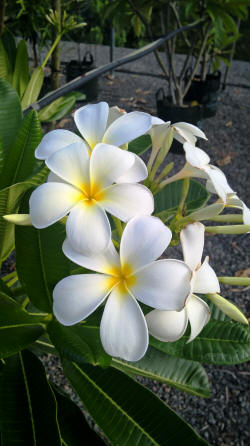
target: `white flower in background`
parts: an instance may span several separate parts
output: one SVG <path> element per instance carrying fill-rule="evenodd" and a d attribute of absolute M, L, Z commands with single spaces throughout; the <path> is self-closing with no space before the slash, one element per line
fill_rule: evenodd
<path fill-rule="evenodd" d="M 141 184 L 129 183 L 126 177 L 127 172 L 134 164 L 134 155 L 129 152 L 107 144 L 97 144 L 93 150 L 90 159 L 86 144 L 82 141 L 68 145 L 50 156 L 45 162 L 52 172 L 47 183 L 41 185 L 33 192 L 30 198 L 30 217 L 33 225 L 39 229 L 47 227 L 69 214 L 66 224 L 67 235 L 74 249 L 78 250 L 89 255 L 107 249 L 111 236 L 111 230 L 106 211 L 123 221 L 127 221 L 136 215 L 153 213 L 154 204 L 153 197 L 149 190 Z M 141 166 L 133 169 L 133 181 L 141 181 Z"/>
<path fill-rule="evenodd" d="M 67 239 L 64 243 L 63 250 L 66 256 L 79 265 L 97 272 L 96 274 L 90 274 L 74 275 L 63 279 L 56 286 L 53 293 L 54 305 L 53 310 L 57 319 L 64 325 L 73 325 L 86 318 L 108 298 L 104 310 L 100 327 L 100 334 L 102 343 L 105 350 L 109 355 L 132 361 L 138 361 L 145 353 L 148 346 L 148 331 L 145 318 L 136 300 L 157 309 L 166 310 L 180 310 L 184 307 L 185 301 L 190 292 L 190 284 L 191 270 L 184 262 L 176 260 L 155 260 L 162 254 L 169 244 L 172 236 L 171 232 L 158 218 L 150 216 L 140 216 L 129 221 L 124 230 L 121 240 L 120 257 L 111 242 L 107 251 L 101 254 L 91 257 L 83 255 L 73 250 Z"/>
<path fill-rule="evenodd" d="M 192 271 L 191 289 L 191 293 L 187 300 L 185 307 L 180 311 L 164 311 L 154 310 L 147 314 L 146 319 L 150 333 L 159 340 L 173 342 L 182 337 L 185 332 L 189 320 L 191 327 L 191 334 L 188 342 L 192 341 L 201 331 L 203 327 L 207 324 L 210 318 L 210 313 L 208 305 L 201 299 L 193 293 L 198 293 L 203 294 L 219 292 L 220 288 L 217 277 L 214 271 L 208 263 L 208 256 L 201 265 L 201 261 L 204 244 L 204 227 L 201 223 L 197 222 L 189 225 L 181 231 L 180 236 L 185 263 L 189 266 Z"/>

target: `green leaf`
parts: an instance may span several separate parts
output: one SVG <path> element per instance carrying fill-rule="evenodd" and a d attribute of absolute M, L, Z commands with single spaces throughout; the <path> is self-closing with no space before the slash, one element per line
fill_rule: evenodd
<path fill-rule="evenodd" d="M 49 122 L 60 119 L 70 112 L 73 108 L 75 104 L 76 100 L 75 96 L 73 95 L 66 95 L 68 96 L 63 96 L 54 101 L 50 104 L 42 109 L 39 113 L 39 119 L 42 121 Z"/>
<path fill-rule="evenodd" d="M 65 226 L 61 223 L 57 223 L 47 228 L 39 230 L 32 227 L 16 226 L 16 259 L 18 276 L 21 283 L 24 287 L 33 305 L 43 311 L 52 312 L 52 293 L 54 288 L 58 281 L 67 276 L 70 275 L 71 263 L 62 252 L 62 244 L 65 238 Z"/>
<path fill-rule="evenodd" d="M 3 147 L 1 141 L 0 139 L 0 177 L 2 174 L 4 163 L 4 157 L 5 159 Z"/>
<path fill-rule="evenodd" d="M 11 65 L 7 54 L 3 44 L 2 39 L 0 39 L 0 78 L 9 82 L 11 82 L 12 73 L 11 70 Z"/>
<path fill-rule="evenodd" d="M 3 372 L 0 376 L 0 429 L 2 437 L 2 444 L 7 445 L 19 444 L 24 446 L 33 445 L 41 446 L 46 445 L 61 446 L 61 441 L 57 418 L 57 410 L 55 398 L 47 379 L 43 365 L 37 357 L 28 351 L 23 352 L 11 357 L 7 359 Z"/>
<path fill-rule="evenodd" d="M 166 216 L 172 213 L 176 212 L 181 199 L 182 191 L 183 180 L 180 180 L 169 184 L 158 193 L 155 196 L 155 213 L 166 211 Z M 191 212 L 201 207 L 208 199 L 209 195 L 205 188 L 198 182 L 194 180 L 191 180 L 189 190 L 187 197 L 185 201 L 185 208 L 187 213 Z"/>
<path fill-rule="evenodd" d="M 16 47 L 15 38 L 12 32 L 5 26 L 4 28 L 4 32 L 2 36 L 2 42 L 4 46 L 6 52 L 11 65 L 11 70 L 13 73 L 14 69 L 15 62 L 16 56 Z"/>
<path fill-rule="evenodd" d="M 238 364 L 246 361 L 250 359 L 250 337 L 249 328 L 237 323 L 225 321 L 219 321 L 211 320 L 204 328 L 200 334 L 191 342 L 187 344 L 188 336 L 184 335 L 179 341 L 172 343 L 165 343 L 157 340 L 151 337 L 150 344 L 159 350 L 173 356 L 192 360 L 210 364 L 223 365 Z"/>
<path fill-rule="evenodd" d="M 21 308 L 22 307 L 12 299 L 0 291 L 0 358 L 5 358 L 14 354 L 25 348 L 30 344 L 34 342 L 37 338 L 41 336 L 44 330 L 41 324 L 44 318 L 31 315 Z"/>
<path fill-rule="evenodd" d="M 198 436 L 191 427 L 150 391 L 126 375 L 115 369 L 103 369 L 86 364 L 81 366 L 64 360 L 63 363 L 64 372 L 81 399 L 84 405 L 94 420 L 96 422 L 112 444 L 122 446 L 133 445 L 154 446 L 165 445 L 174 446 L 184 444 L 188 446 L 206 445 L 207 443 Z"/>
<path fill-rule="evenodd" d="M 25 41 L 24 40 L 20 40 L 17 47 L 17 51 L 15 65 L 12 82 L 13 87 L 16 89 L 20 97 L 21 99 L 28 85 L 30 76 L 29 73 L 29 64 L 27 46 Z"/>
<path fill-rule="evenodd" d="M 20 101 L 17 93 L 10 84 L 2 79 L 0 79 L 0 137 L 3 147 L 4 151 L 6 152 L 11 144 L 22 121 L 22 114 Z"/>
<path fill-rule="evenodd" d="M 27 108 L 30 105 L 36 101 L 38 97 L 42 87 L 44 79 L 44 71 L 42 67 L 37 67 L 33 72 L 30 79 L 27 87 L 25 91 L 21 102 L 22 108 L 23 109 Z"/>
<path fill-rule="evenodd" d="M 31 176 L 35 168 L 38 164 L 34 156 L 34 152 L 41 139 L 42 133 L 40 123 L 36 112 L 32 110 L 25 117 L 7 154 L 2 176 L 0 182 L 0 187 L 4 188 L 13 184 L 27 180 L 27 178 Z"/>
<path fill-rule="evenodd" d="M 138 155 L 139 155 L 145 152 L 152 145 L 151 138 L 149 135 L 142 135 L 129 143 L 128 146 L 128 150 Z"/>
<path fill-rule="evenodd" d="M 56 398 L 58 409 L 58 421 L 60 429 L 61 435 L 65 445 L 72 446 L 82 446 L 86 444 L 86 438 L 89 445 L 94 446 L 103 446 L 104 444 L 101 439 L 93 429 L 91 429 L 79 407 L 58 389 L 58 391 L 53 385 L 53 391 Z"/>
<path fill-rule="evenodd" d="M 48 324 L 47 330 L 51 340 L 60 354 L 62 356 L 69 360 L 71 360 L 80 364 L 88 362 L 94 365 L 100 365 L 105 366 L 110 365 L 111 359 L 105 352 L 101 345 L 100 338 L 99 329 L 92 329 L 83 325 L 79 325 L 71 327 L 65 327 L 55 320 Z"/>
<path fill-rule="evenodd" d="M 133 363 L 114 358 L 111 365 L 116 368 L 126 373 L 144 376 L 151 379 L 159 381 L 183 391 L 199 396 L 206 397 L 210 396 L 208 377 L 204 369 L 199 363 L 169 356 L 150 346 L 145 356 L 139 361 Z"/>

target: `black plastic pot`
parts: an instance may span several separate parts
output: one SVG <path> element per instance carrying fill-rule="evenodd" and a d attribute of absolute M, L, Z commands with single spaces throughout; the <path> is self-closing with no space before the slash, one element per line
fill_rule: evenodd
<path fill-rule="evenodd" d="M 201 105 L 191 106 L 187 105 L 183 107 L 177 106 L 173 104 L 170 96 L 165 96 L 163 88 L 162 88 L 157 91 L 156 95 L 156 99 L 157 113 L 158 117 L 166 121 L 171 121 L 172 123 L 179 122 L 186 122 L 198 126 L 200 129 L 202 126 L 203 108 Z M 171 147 L 171 152 L 180 154 L 184 154 L 182 146 L 178 141 L 174 140 Z"/>
<path fill-rule="evenodd" d="M 65 72 L 66 76 L 66 81 L 68 82 L 80 76 L 84 76 L 87 72 L 95 68 L 96 68 L 94 64 L 93 56 L 90 52 L 86 52 L 82 62 L 75 60 L 71 60 L 66 66 Z M 86 95 L 86 101 L 92 101 L 96 99 L 98 95 L 98 79 L 94 78 L 88 82 L 80 88 L 76 89 Z"/>
<path fill-rule="evenodd" d="M 200 76 L 195 77 L 192 82 L 189 90 L 187 94 L 184 99 L 189 102 L 196 101 L 203 106 L 203 118 L 207 118 L 215 116 L 217 111 L 218 101 L 218 97 L 220 86 L 221 71 L 216 71 L 215 73 L 207 75 L 205 81 L 201 81 Z M 187 71 L 186 76 L 186 81 L 187 83 L 189 74 Z"/>

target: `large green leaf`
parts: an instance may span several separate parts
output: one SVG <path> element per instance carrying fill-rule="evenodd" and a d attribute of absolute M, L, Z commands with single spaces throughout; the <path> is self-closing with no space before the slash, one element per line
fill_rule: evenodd
<path fill-rule="evenodd" d="M 155 195 L 155 214 L 166 210 L 166 219 L 167 216 L 175 213 L 177 209 L 181 199 L 183 183 L 183 180 L 179 180 L 168 185 Z M 188 213 L 193 211 L 201 207 L 208 199 L 209 195 L 205 188 L 198 182 L 194 180 L 191 180 L 188 194 L 185 201 L 185 208 Z"/>
<path fill-rule="evenodd" d="M 92 417 L 113 445 L 121 446 L 134 445 L 140 446 L 177 445 L 194 446 L 208 444 L 198 436 L 191 427 L 150 391 L 126 375 L 119 371 L 114 369 L 103 369 L 88 364 L 79 366 L 75 363 L 63 360 L 63 367 L 66 375 Z"/>
<path fill-rule="evenodd" d="M 81 446 L 85 445 L 94 446 L 103 446 L 104 442 L 98 436 L 93 429 L 91 429 L 84 416 L 82 412 L 77 405 L 59 390 L 59 392 L 53 385 L 53 391 L 56 398 L 58 409 L 58 421 L 62 438 L 65 446 Z"/>
<path fill-rule="evenodd" d="M 44 330 L 41 324 L 44 318 L 35 315 L 31 315 L 21 308 L 21 306 L 12 299 L 0 291 L 0 358 L 5 358 L 14 354 L 25 348 L 39 337 L 41 336 Z"/>
<path fill-rule="evenodd" d="M 43 365 L 37 357 L 28 351 L 23 352 L 11 357 L 7 359 L 3 372 L 0 376 L 0 429 L 2 437 L 2 443 L 6 446 L 16 445 L 25 446 L 31 445 L 44 446 L 61 446 L 61 439 L 57 419 L 57 409 L 55 397 L 47 380 L 45 371 Z"/>
<path fill-rule="evenodd" d="M 184 358 L 205 363 L 217 364 L 218 365 L 242 363 L 250 359 L 250 335 L 249 328 L 237 323 L 232 322 L 211 320 L 204 328 L 200 334 L 191 342 L 187 344 L 188 336 L 184 335 L 179 341 L 172 343 L 165 343 L 157 340 L 151 337 L 150 344 L 161 351 L 173 356 Z"/>
<path fill-rule="evenodd" d="M 39 113 L 39 119 L 42 121 L 49 122 L 60 119 L 70 112 L 73 108 L 75 104 L 76 100 L 76 96 L 72 94 L 68 94 L 70 95 L 63 96 L 54 101 L 50 104 L 42 109 Z"/>
<path fill-rule="evenodd" d="M 2 39 L 0 39 L 0 78 L 1 78 L 9 82 L 11 82 L 12 73 L 11 70 L 11 65 L 9 59 L 2 41 Z"/>
<path fill-rule="evenodd" d="M 25 41 L 24 40 L 20 40 L 18 44 L 17 49 L 15 64 L 12 82 L 13 87 L 16 89 L 20 97 L 21 99 L 28 85 L 30 76 L 29 75 L 29 64 L 27 46 Z"/>
<path fill-rule="evenodd" d="M 0 79 L 0 139 L 2 143 L 3 147 L 6 153 L 11 144 L 22 121 L 22 113 L 20 101 L 17 92 L 12 88 L 10 84 L 2 79 Z"/>
<path fill-rule="evenodd" d="M 3 171 L 0 182 L 0 187 L 2 188 L 27 180 L 27 178 L 31 176 L 35 168 L 38 163 L 34 156 L 34 152 L 41 139 L 42 134 L 41 127 L 36 111 L 30 111 L 25 117 L 8 151 Z"/>
<path fill-rule="evenodd" d="M 30 79 L 27 87 L 25 91 L 21 102 L 22 106 L 22 110 L 26 108 L 37 100 L 38 97 L 42 87 L 44 79 L 44 71 L 42 67 L 37 67 L 33 72 Z"/>
<path fill-rule="evenodd" d="M 100 340 L 99 329 L 83 326 L 85 325 L 79 325 L 71 327 L 67 327 L 63 326 L 54 319 L 47 327 L 50 338 L 59 353 L 68 360 L 71 360 L 80 364 L 88 362 L 94 365 L 108 366 L 112 359 L 106 354 L 102 347 Z"/>
<path fill-rule="evenodd" d="M 111 365 L 116 368 L 126 373 L 132 374 L 136 374 L 147 377 L 154 380 L 160 381 L 166 384 L 177 388 L 183 391 L 196 395 L 204 397 L 209 397 L 210 395 L 208 378 L 206 372 L 200 364 L 196 362 L 172 357 L 163 353 L 152 347 L 149 347 L 145 356 L 140 361 L 134 362 L 127 362 L 114 358 Z"/>
<path fill-rule="evenodd" d="M 6 52 L 11 65 L 11 70 L 13 73 L 16 57 L 16 45 L 15 38 L 13 34 L 5 25 L 3 34 L 1 38 L 2 38 L 2 42 L 4 46 Z"/>
<path fill-rule="evenodd" d="M 57 223 L 47 228 L 39 230 L 29 226 L 16 226 L 16 232 L 15 236 L 16 242 L 16 259 L 18 276 L 20 281 L 24 287 L 33 305 L 42 310 L 48 312 L 52 312 L 52 292 L 57 282 L 70 274 L 72 263 L 62 252 L 62 244 L 65 238 L 65 226 L 61 223 Z"/>
<path fill-rule="evenodd" d="M 143 153 L 152 145 L 151 138 L 149 135 L 142 135 L 129 143 L 128 146 L 128 150 L 138 155 L 142 154 Z"/>

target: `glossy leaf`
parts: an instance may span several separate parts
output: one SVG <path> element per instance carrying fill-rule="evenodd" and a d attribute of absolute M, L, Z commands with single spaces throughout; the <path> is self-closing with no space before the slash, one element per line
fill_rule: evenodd
<path fill-rule="evenodd" d="M 101 344 L 99 330 L 94 327 L 92 328 L 77 324 L 76 326 L 66 327 L 54 320 L 47 327 L 50 338 L 53 343 L 60 354 L 67 359 L 76 362 L 80 364 L 88 362 L 94 365 L 108 366 L 112 359 L 106 354 Z"/>
<path fill-rule="evenodd" d="M 232 322 L 211 320 L 204 328 L 200 334 L 191 342 L 187 344 L 189 336 L 185 335 L 178 341 L 173 343 L 165 343 L 157 340 L 151 337 L 150 344 L 161 351 L 173 356 L 184 358 L 204 363 L 208 363 L 220 365 L 226 365 L 242 363 L 250 359 L 250 335 L 249 328 L 244 326 L 241 324 Z"/>
<path fill-rule="evenodd" d="M 10 84 L 2 79 L 0 79 L 0 138 L 4 151 L 6 152 L 11 144 L 22 121 L 22 113 L 20 101 L 17 92 L 12 88 Z"/>
<path fill-rule="evenodd" d="M 27 46 L 25 41 L 24 40 L 20 40 L 17 47 L 16 57 L 14 70 L 12 82 L 13 87 L 16 89 L 20 97 L 21 99 L 28 85 L 30 76 L 29 75 L 29 64 Z"/>
<path fill-rule="evenodd" d="M 138 155 L 140 155 L 150 148 L 151 144 L 152 146 L 151 137 L 148 135 L 142 135 L 129 143 L 128 146 L 128 150 Z"/>
<path fill-rule="evenodd" d="M 126 373 L 144 376 L 151 379 L 159 381 L 183 391 L 196 395 L 204 397 L 209 397 L 210 395 L 208 378 L 206 372 L 200 364 L 196 362 L 172 357 L 165 354 L 152 347 L 149 347 L 145 356 L 140 361 L 134 362 L 127 362 L 114 358 L 111 365 L 116 368 Z"/>
<path fill-rule="evenodd" d="M 11 82 L 11 66 L 7 53 L 3 44 L 2 39 L 0 39 L 0 78 L 1 78 L 7 81 Z"/>
<path fill-rule="evenodd" d="M 32 343 L 45 331 L 41 325 L 43 318 L 38 316 L 28 314 L 21 306 L 12 299 L 0 291 L 0 358 L 5 358 L 18 352 Z"/>
<path fill-rule="evenodd" d="M 38 164 L 34 156 L 34 152 L 41 139 L 42 135 L 41 127 L 36 111 L 30 111 L 25 117 L 19 129 L 16 133 L 16 136 L 9 149 L 4 165 L 3 173 L 1 177 L 0 184 L 1 188 L 2 188 L 27 180 L 32 174 L 35 168 Z"/>
<path fill-rule="evenodd" d="M 54 101 L 50 104 L 42 109 L 39 113 L 39 119 L 42 121 L 49 122 L 60 119 L 70 112 L 73 108 L 75 104 L 76 100 L 76 99 L 75 95 L 68 94 L 70 95 L 63 96 Z"/>
<path fill-rule="evenodd" d="M 39 66 L 33 72 L 30 79 L 27 87 L 25 91 L 21 102 L 22 106 L 22 110 L 26 108 L 37 100 L 38 97 L 42 87 L 44 79 L 44 72 L 43 68 Z"/>
<path fill-rule="evenodd" d="M 64 360 L 63 363 L 64 372 L 81 399 L 84 405 L 94 420 L 96 422 L 112 444 L 122 446 L 128 445 L 147 446 L 167 445 L 172 446 L 180 445 L 191 446 L 205 445 L 207 443 L 198 436 L 191 427 L 150 391 L 126 375 L 119 371 L 114 369 L 103 369 L 89 365 L 79 365 Z"/>
<path fill-rule="evenodd" d="M 7 359 L 3 372 L 0 376 L 0 428 L 3 445 L 9 446 L 14 444 L 26 446 L 31 445 L 46 445 L 61 446 L 61 439 L 57 419 L 57 410 L 55 398 L 50 386 L 47 381 L 45 370 L 39 359 L 29 351 L 24 351 Z"/>
<path fill-rule="evenodd" d="M 16 45 L 15 38 L 12 32 L 5 26 L 4 29 L 4 31 L 1 38 L 6 52 L 11 65 L 11 70 L 13 73 L 16 57 Z"/>

